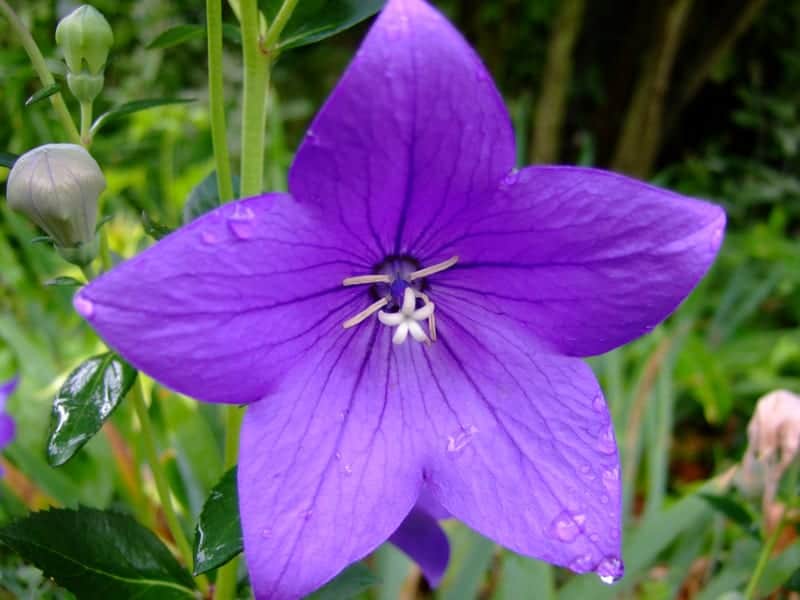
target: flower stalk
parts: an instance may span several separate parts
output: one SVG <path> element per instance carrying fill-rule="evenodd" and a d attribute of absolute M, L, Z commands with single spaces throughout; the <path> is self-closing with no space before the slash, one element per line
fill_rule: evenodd
<path fill-rule="evenodd" d="M 154 432 L 144 397 L 142 383 L 142 376 L 140 373 L 138 380 L 129 393 L 129 397 L 133 403 L 140 424 L 144 448 L 167 524 L 180 554 L 187 565 L 193 565 L 193 556 L 191 547 L 181 526 L 172 503 L 169 485 L 158 455 L 158 451 L 155 442 Z M 209 585 L 207 579 L 201 575 L 194 578 L 198 587 L 204 594 L 208 591 Z"/>
<path fill-rule="evenodd" d="M 41 51 L 24 24 L 5 0 L 0 0 L 0 10 L 7 18 L 12 28 L 16 33 L 28 55 L 31 62 L 44 88 L 55 86 L 55 81 L 47 66 Z M 81 144 L 81 137 L 59 91 L 50 97 L 50 101 L 65 131 L 67 137 L 70 142 L 77 144 Z"/>
<path fill-rule="evenodd" d="M 207 16 L 207 33 L 208 55 L 210 119 L 213 149 L 216 166 L 218 191 L 221 204 L 233 200 L 233 189 L 229 155 L 226 138 L 226 124 L 224 100 L 222 56 L 223 47 L 222 12 L 221 0 L 206 0 Z"/>

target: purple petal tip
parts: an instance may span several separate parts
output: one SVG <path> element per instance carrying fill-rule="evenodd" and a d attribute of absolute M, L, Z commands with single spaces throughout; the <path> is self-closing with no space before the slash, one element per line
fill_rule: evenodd
<path fill-rule="evenodd" d="M 85 297 L 82 293 L 77 293 L 73 300 L 73 305 L 75 309 L 80 315 L 86 319 L 90 319 L 94 314 L 95 308 L 93 302 Z"/>
<path fill-rule="evenodd" d="M 608 584 L 613 584 L 620 580 L 624 574 L 624 564 L 618 557 L 605 557 L 598 565 L 595 570 L 595 571 L 603 583 Z"/>

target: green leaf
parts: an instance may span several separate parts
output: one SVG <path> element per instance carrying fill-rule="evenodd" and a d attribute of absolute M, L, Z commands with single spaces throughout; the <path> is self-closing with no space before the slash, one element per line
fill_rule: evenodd
<path fill-rule="evenodd" d="M 204 505 L 197 524 L 194 545 L 194 575 L 200 574 L 223 565 L 242 552 L 243 542 L 238 507 L 238 496 L 236 484 L 236 467 L 227 471 L 211 491 Z"/>
<path fill-rule="evenodd" d="M 29 97 L 25 102 L 25 106 L 28 107 L 57 93 L 60 91 L 60 85 L 55 83 L 47 87 L 41 89 Z"/>
<path fill-rule="evenodd" d="M 38 236 L 31 239 L 30 242 L 32 244 L 46 243 L 50 244 L 54 244 L 54 240 L 49 236 L 45 235 L 41 236 Z"/>
<path fill-rule="evenodd" d="M 111 221 L 113 217 L 110 215 L 106 215 L 99 219 L 95 227 L 95 233 L 99 232 L 102 227 L 106 224 Z"/>
<path fill-rule="evenodd" d="M 311 44 L 334 35 L 351 27 L 377 13 L 385 5 L 385 0 L 305 0 L 299 2 L 282 33 L 278 48 L 285 49 Z M 260 0 L 259 4 L 271 23 L 282 4 L 282 0 Z"/>
<path fill-rule="evenodd" d="M 142 223 L 145 233 L 154 239 L 159 240 L 173 232 L 173 229 L 163 225 L 151 219 L 151 218 L 147 213 L 143 212 L 141 218 Z"/>
<path fill-rule="evenodd" d="M 0 166 L 11 169 L 18 158 L 18 155 L 4 151 L 0 151 Z"/>
<path fill-rule="evenodd" d="M 103 126 L 107 123 L 121 117 L 152 108 L 169 105 L 184 104 L 189 103 L 194 101 L 194 99 L 172 98 L 161 98 L 159 99 L 149 99 L 132 101 L 113 108 L 99 116 L 95 121 L 91 127 L 91 133 L 94 134 Z"/>
<path fill-rule="evenodd" d="M 186 201 L 183 211 L 183 223 L 186 224 L 192 221 L 198 217 L 220 206 L 220 200 L 218 192 L 216 171 L 214 171 L 202 180 L 198 185 L 193 188 Z M 234 176 L 233 179 L 234 197 L 239 197 L 239 178 Z"/>
<path fill-rule="evenodd" d="M 322 588 L 315 592 L 307 596 L 307 600 L 348 600 L 381 582 L 366 566 L 361 563 L 356 563 L 346 569 L 338 576 Z"/>
<path fill-rule="evenodd" d="M 96 434 L 134 383 L 137 372 L 114 353 L 106 353 L 88 359 L 70 373 L 60 390 L 54 402 L 51 418 L 51 427 L 47 449 L 48 462 L 53 466 L 59 466 L 66 462 L 90 439 Z"/>
<path fill-rule="evenodd" d="M 753 523 L 753 518 L 749 511 L 741 504 L 731 497 L 727 496 L 704 493 L 698 496 L 706 501 L 714 510 L 721 513 L 746 530 L 751 530 Z"/>
<path fill-rule="evenodd" d="M 43 283 L 47 286 L 62 287 L 79 287 L 85 284 L 79 280 L 72 277 L 66 276 L 59 276 L 52 279 L 46 281 Z"/>
<path fill-rule="evenodd" d="M 241 45 L 241 30 L 239 26 L 231 23 L 223 23 L 223 37 L 233 44 Z"/>
<path fill-rule="evenodd" d="M 0 541 L 82 600 L 106 600 L 110 598 L 135 598 L 139 600 L 182 600 L 195 598 L 193 580 L 155 535 L 128 516 L 112 512 L 85 508 L 76 510 L 56 509 L 35 513 L 0 529 Z"/>
<path fill-rule="evenodd" d="M 184 43 L 191 40 L 205 37 L 205 26 L 197 24 L 183 24 L 175 26 L 164 31 L 146 46 L 147 49 L 163 49 L 173 47 Z"/>

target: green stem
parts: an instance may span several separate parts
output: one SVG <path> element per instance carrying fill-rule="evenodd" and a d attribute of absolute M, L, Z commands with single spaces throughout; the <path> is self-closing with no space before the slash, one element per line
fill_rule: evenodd
<path fill-rule="evenodd" d="M 223 48 L 222 9 L 221 0 L 206 0 L 207 20 L 208 58 L 209 82 L 209 99 L 213 150 L 216 164 L 217 184 L 220 201 L 224 203 L 232 200 L 234 195 L 233 190 L 229 155 L 226 136 L 226 125 L 224 99 L 222 54 Z"/>
<path fill-rule="evenodd" d="M 236 466 L 238 456 L 239 436 L 244 410 L 237 406 L 226 406 L 225 411 L 225 435 L 224 462 L 226 471 Z M 235 558 L 219 568 L 215 588 L 215 600 L 234 600 L 235 598 L 239 558 Z"/>
<path fill-rule="evenodd" d="M 54 86 L 55 81 L 47 66 L 44 58 L 35 41 L 23 23 L 5 0 L 0 0 L 0 10 L 10 22 L 11 28 L 15 31 L 28 55 L 32 64 L 44 88 Z M 67 134 L 68 139 L 73 143 L 81 144 L 81 137 L 66 106 L 60 93 L 50 96 L 50 101 Z"/>
<path fill-rule="evenodd" d="M 92 139 L 91 129 L 93 104 L 92 102 L 80 102 L 81 128 L 80 130 L 81 144 L 87 148 L 91 145 Z"/>
<path fill-rule="evenodd" d="M 299 0 L 284 0 L 284 1 L 274 19 L 268 30 L 264 40 L 264 47 L 271 51 L 277 43 L 284 28 L 288 22 Z"/>
<path fill-rule="evenodd" d="M 745 600 L 754 600 L 757 589 L 757 586 L 781 533 L 786 522 L 786 518 L 788 511 L 788 506 L 786 506 L 779 522 L 767 541 L 761 552 L 757 563 L 744 594 Z"/>
<path fill-rule="evenodd" d="M 798 482 L 798 477 L 800 477 L 800 463 L 795 463 L 789 470 L 787 478 L 788 483 L 787 488 L 792 495 L 785 503 L 782 513 L 781 518 L 762 549 L 757 563 L 750 580 L 744 593 L 745 600 L 753 600 L 756 596 L 758 584 L 761 578 L 776 544 L 788 520 L 788 516 L 790 511 L 796 503 L 796 493 Z"/>
<path fill-rule="evenodd" d="M 241 0 L 241 21 L 244 70 L 241 160 L 241 195 L 246 198 L 263 192 L 264 145 L 266 124 L 266 99 L 269 82 L 269 59 L 262 49 L 259 31 L 259 13 L 256 0 Z"/>
<path fill-rule="evenodd" d="M 128 395 L 133 402 L 141 426 L 142 440 L 145 452 L 153 477 L 167 524 L 179 551 L 186 564 L 190 566 L 193 564 L 193 553 L 173 506 L 166 474 L 162 468 L 155 442 L 155 435 L 143 394 L 142 379 L 142 373 Z M 205 594 L 208 590 L 208 580 L 203 576 L 197 576 L 195 580 L 200 590 Z"/>

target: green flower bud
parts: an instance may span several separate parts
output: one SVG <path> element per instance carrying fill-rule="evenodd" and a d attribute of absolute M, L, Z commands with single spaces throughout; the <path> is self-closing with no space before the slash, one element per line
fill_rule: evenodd
<path fill-rule="evenodd" d="M 99 196 L 106 186 L 105 179 L 97 163 L 82 146 L 71 144 L 47 144 L 30 151 L 18 158 L 9 174 L 7 182 L 7 200 L 11 208 L 24 214 L 46 232 L 52 238 L 59 253 L 68 261 L 80 265 L 88 264 L 97 255 L 97 237 L 95 231 Z"/>
<path fill-rule="evenodd" d="M 75 74 L 83 72 L 85 65 L 91 75 L 101 75 L 106 64 L 109 51 L 113 43 L 113 32 L 105 17 L 94 7 L 84 4 L 59 21 L 56 31 L 56 42 L 63 52 L 69 71 Z"/>
<path fill-rule="evenodd" d="M 104 82 L 104 74 L 95 75 L 85 72 L 74 74 L 70 72 L 67 76 L 68 87 L 77 100 L 81 102 L 92 102 L 99 94 L 102 90 Z"/>

